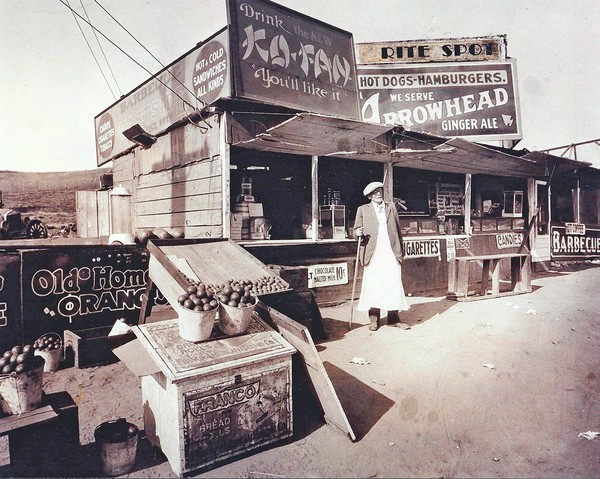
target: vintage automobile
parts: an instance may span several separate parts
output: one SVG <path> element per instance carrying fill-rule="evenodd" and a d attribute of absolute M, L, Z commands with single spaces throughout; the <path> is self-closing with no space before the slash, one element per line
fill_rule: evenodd
<path fill-rule="evenodd" d="M 28 217 L 21 218 L 21 213 L 11 209 L 0 209 L 0 239 L 4 239 L 27 238 L 31 239 L 48 237 L 48 230 L 45 224 L 41 221 L 37 219 L 31 219 Z"/>

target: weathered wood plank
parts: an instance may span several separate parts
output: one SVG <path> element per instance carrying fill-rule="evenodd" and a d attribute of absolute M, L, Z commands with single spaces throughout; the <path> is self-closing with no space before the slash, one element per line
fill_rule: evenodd
<path fill-rule="evenodd" d="M 185 237 L 190 239 L 199 238 L 205 239 L 210 238 L 223 238 L 223 229 L 221 225 L 216 225 L 212 226 L 191 226 L 193 227 L 185 226 Z"/>
<path fill-rule="evenodd" d="M 110 233 L 110 223 L 111 219 L 110 204 L 110 200 L 109 191 L 97 191 L 96 194 L 97 212 L 98 232 L 98 236 L 108 236 Z"/>
<path fill-rule="evenodd" d="M 130 154 L 120 158 L 113 160 L 113 166 L 112 170 L 113 174 L 113 183 L 116 185 L 121 185 L 130 189 L 131 190 L 133 179 L 133 175 L 132 162 L 135 160 L 136 156 L 130 153 Z"/>
<path fill-rule="evenodd" d="M 85 191 L 76 191 L 76 215 L 78 230 L 78 235 L 83 238 L 89 237 L 89 221 L 91 221 L 87 214 L 87 206 L 88 196 L 89 192 Z"/>
<path fill-rule="evenodd" d="M 194 195 L 220 193 L 222 190 L 220 175 L 215 177 L 198 179 L 185 182 L 139 189 L 134 192 L 134 202 L 150 201 L 160 198 L 170 198 Z"/>
<path fill-rule="evenodd" d="M 95 192 L 91 191 L 85 193 L 84 214 L 87 221 L 87 233 L 88 237 L 98 237 L 98 213 L 96 207 L 96 197 Z"/>
<path fill-rule="evenodd" d="M 221 195 L 215 194 L 210 195 L 201 195 L 187 196 L 163 199 L 162 198 L 151 201 L 141 202 L 137 204 L 137 214 L 140 216 L 161 213 L 187 212 L 190 213 L 195 211 L 210 210 L 216 210 L 221 216 Z"/>
<path fill-rule="evenodd" d="M 321 405 L 327 424 L 347 435 L 351 441 L 355 441 L 356 437 L 341 404 L 309 332 L 307 328 L 280 312 L 258 301 L 254 314 L 275 327 L 285 339 L 297 349 L 307 367 L 307 371 L 318 400 Z"/>
<path fill-rule="evenodd" d="M 221 225 L 221 214 L 219 210 L 211 210 L 209 211 L 193 211 L 173 213 L 168 213 L 156 212 L 155 214 L 143 215 L 138 214 L 138 224 L 142 225 L 146 228 L 151 228 L 160 227 L 164 228 L 175 227 L 181 228 L 195 226 L 210 226 Z"/>
<path fill-rule="evenodd" d="M 137 178 L 137 184 L 138 188 L 155 187 L 155 186 L 170 185 L 177 183 L 213 177 L 221 175 L 221 166 L 220 159 L 217 155 L 214 159 L 207 158 L 198 163 L 182 168 L 177 168 L 143 175 Z"/>

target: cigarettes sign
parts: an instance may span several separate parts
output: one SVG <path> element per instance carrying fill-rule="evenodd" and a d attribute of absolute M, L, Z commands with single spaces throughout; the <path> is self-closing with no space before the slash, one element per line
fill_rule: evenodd
<path fill-rule="evenodd" d="M 361 100 L 361 114 L 364 121 L 403 127 L 409 130 L 450 137 L 467 137 L 471 139 L 504 140 L 521 138 L 515 67 L 514 61 L 500 62 L 475 62 L 438 65 L 358 65 L 358 83 Z"/>

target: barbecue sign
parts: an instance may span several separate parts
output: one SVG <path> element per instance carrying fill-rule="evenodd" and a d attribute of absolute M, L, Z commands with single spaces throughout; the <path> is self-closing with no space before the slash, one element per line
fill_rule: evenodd
<path fill-rule="evenodd" d="M 235 95 L 267 103 L 287 106 L 307 111 L 339 116 L 359 120 L 359 113 L 353 41 L 350 33 L 339 29 L 266 0 L 230 0 L 228 10 L 231 38 L 232 59 L 235 82 Z"/>
<path fill-rule="evenodd" d="M 416 65 L 358 65 L 358 85 L 361 98 L 361 114 L 364 121 L 394 126 L 402 126 L 409 130 L 450 137 L 468 137 L 472 139 L 504 140 L 521 138 L 515 67 L 514 61 L 500 62 L 469 62 L 438 65 L 426 64 Z"/>
<path fill-rule="evenodd" d="M 553 226 L 551 230 L 551 254 L 553 258 L 600 256 L 600 229 L 585 228 L 585 225 L 573 223 L 566 223 L 566 226 Z"/>

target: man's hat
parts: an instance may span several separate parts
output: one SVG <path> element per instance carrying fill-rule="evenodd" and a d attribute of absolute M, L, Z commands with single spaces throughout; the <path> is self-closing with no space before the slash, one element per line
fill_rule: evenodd
<path fill-rule="evenodd" d="M 383 188 L 384 186 L 385 185 L 381 182 L 371 182 L 364 188 L 363 192 L 364 196 L 368 196 L 370 194 L 375 190 L 378 188 Z"/>

